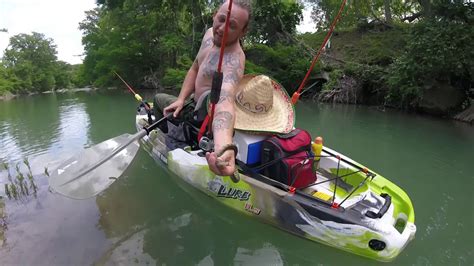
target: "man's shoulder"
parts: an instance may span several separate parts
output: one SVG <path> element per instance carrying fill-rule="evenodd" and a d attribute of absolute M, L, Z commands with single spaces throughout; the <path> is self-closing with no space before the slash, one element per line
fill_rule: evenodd
<path fill-rule="evenodd" d="M 241 57 L 245 58 L 245 54 L 241 46 L 238 43 L 232 47 L 233 48 L 229 50 L 230 53 L 238 55 L 240 57 Z"/>
<path fill-rule="evenodd" d="M 213 28 L 211 27 L 207 29 L 204 35 L 204 38 L 208 37 L 213 35 Z"/>

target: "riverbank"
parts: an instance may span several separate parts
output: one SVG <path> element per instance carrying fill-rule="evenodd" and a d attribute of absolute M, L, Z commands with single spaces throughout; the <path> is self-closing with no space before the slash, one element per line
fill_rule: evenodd
<path fill-rule="evenodd" d="M 471 106 L 465 110 L 457 114 L 453 117 L 453 119 L 471 124 L 472 126 L 474 123 L 474 105 L 471 104 Z"/>
<path fill-rule="evenodd" d="M 93 87 L 83 87 L 85 88 L 65 89 L 51 90 L 40 92 L 33 92 L 18 94 L 14 94 L 8 91 L 6 93 L 5 91 L 3 95 L 0 95 L 0 101 L 6 101 L 11 100 L 17 97 L 26 96 L 32 96 L 40 94 L 64 93 L 71 93 L 84 91 L 86 92 L 99 90 L 99 88 Z M 117 88 L 113 88 L 111 89 L 115 89 Z M 112 88 L 107 88 L 110 89 Z"/>
<path fill-rule="evenodd" d="M 448 33 L 440 37 L 435 31 L 443 31 L 444 24 L 396 25 L 388 25 L 377 23 L 369 23 L 352 29 L 335 32 L 331 38 L 330 43 L 321 57 L 321 70 L 328 74 L 329 80 L 317 91 L 313 91 L 312 98 L 318 101 L 371 105 L 396 108 L 441 117 L 452 118 L 469 123 L 473 122 L 472 100 L 474 96 L 472 76 L 472 61 L 464 59 L 471 57 L 470 53 L 463 55 L 463 51 L 469 51 L 464 43 L 457 40 L 453 41 Z M 302 34 L 301 38 L 307 47 L 317 47 L 325 33 L 316 34 Z M 430 39 L 420 39 L 416 37 L 419 31 L 429 31 L 425 33 L 433 38 Z"/>
<path fill-rule="evenodd" d="M 86 88 L 67 89 L 53 90 L 41 92 L 25 94 L 17 94 L 17 95 L 9 93 L 8 94 L 0 95 L 0 101 L 8 101 L 13 99 L 17 97 L 30 96 L 37 95 L 41 93 L 43 94 L 64 93 L 87 92 L 101 90 L 101 89 L 94 87 L 84 87 Z M 473 125 L 474 123 L 474 105 L 470 104 L 472 105 L 466 109 L 451 116 L 441 116 L 447 119 L 452 119 L 463 122 Z M 314 93 L 308 97 L 306 94 L 305 98 L 311 98 L 315 99 L 319 95 Z M 172 94 L 173 91 L 169 89 L 164 89 L 163 92 L 165 93 Z M 116 90 L 116 87 L 109 87 L 104 90 Z M 155 90 L 153 94 L 160 91 Z M 359 103 L 359 105 L 369 105 L 360 103 Z M 145 95 L 151 93 L 144 92 Z M 347 104 L 352 104 L 350 103 L 344 103 Z"/>

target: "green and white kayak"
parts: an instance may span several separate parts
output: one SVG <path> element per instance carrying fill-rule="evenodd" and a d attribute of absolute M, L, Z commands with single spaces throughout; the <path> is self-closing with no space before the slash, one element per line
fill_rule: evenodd
<path fill-rule="evenodd" d="M 165 134 L 157 128 L 142 139 L 143 148 L 156 160 L 162 162 L 170 171 L 190 185 L 213 198 L 217 201 L 246 215 L 255 218 L 302 237 L 366 257 L 381 261 L 390 261 L 397 257 L 414 237 L 416 231 L 414 210 L 410 199 L 402 189 L 380 175 L 331 149 L 324 147 L 317 172 L 317 182 L 303 190 L 296 190 L 263 175 L 249 174 L 248 169 L 239 168 L 240 182 L 234 183 L 229 176 L 217 176 L 210 171 L 205 158 L 200 150 L 193 151 L 186 148 L 169 149 L 166 144 Z M 136 114 L 136 126 L 139 131 L 148 124 L 146 115 Z"/>

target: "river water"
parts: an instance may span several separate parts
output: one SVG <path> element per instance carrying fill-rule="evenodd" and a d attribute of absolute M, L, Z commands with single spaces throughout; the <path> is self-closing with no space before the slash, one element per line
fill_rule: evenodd
<path fill-rule="evenodd" d="M 204 195 L 191 189 L 184 189 L 141 149 L 123 176 L 104 192 L 89 200 L 74 200 L 63 197 L 50 191 L 45 168 L 52 169 L 69 156 L 85 148 L 126 132 L 133 133 L 136 104 L 132 96 L 122 91 L 106 92 L 80 92 L 72 94 L 49 94 L 22 98 L 0 103 L 0 163 L 7 164 L 8 171 L 1 165 L 0 174 L 0 265 L 132 265 L 337 265 L 379 265 L 377 262 L 297 237 L 249 218 L 220 205 Z M 473 197 L 474 127 L 454 121 L 365 107 L 321 105 L 302 102 L 297 107 L 297 126 L 307 128 L 313 136 L 322 135 L 326 145 L 369 167 L 402 187 L 412 199 L 415 208 L 417 231 L 415 239 L 391 265 L 474 265 L 473 219 L 474 215 Z M 8 199 L 3 185 L 9 183 L 8 172 L 15 178 L 16 164 L 25 177 L 28 170 L 23 161 L 28 160 L 37 190 L 35 196 L 30 185 L 28 195 L 19 193 L 16 199 Z"/>

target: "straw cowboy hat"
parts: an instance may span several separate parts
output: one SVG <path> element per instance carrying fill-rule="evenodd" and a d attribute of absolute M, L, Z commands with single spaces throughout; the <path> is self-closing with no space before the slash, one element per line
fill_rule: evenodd
<path fill-rule="evenodd" d="M 287 93 L 281 85 L 267 76 L 263 75 L 245 75 L 239 83 L 235 99 L 235 108 L 236 118 L 234 128 L 240 130 L 256 132 L 283 133 L 288 133 L 293 129 L 295 120 L 295 115 L 293 106 Z"/>

